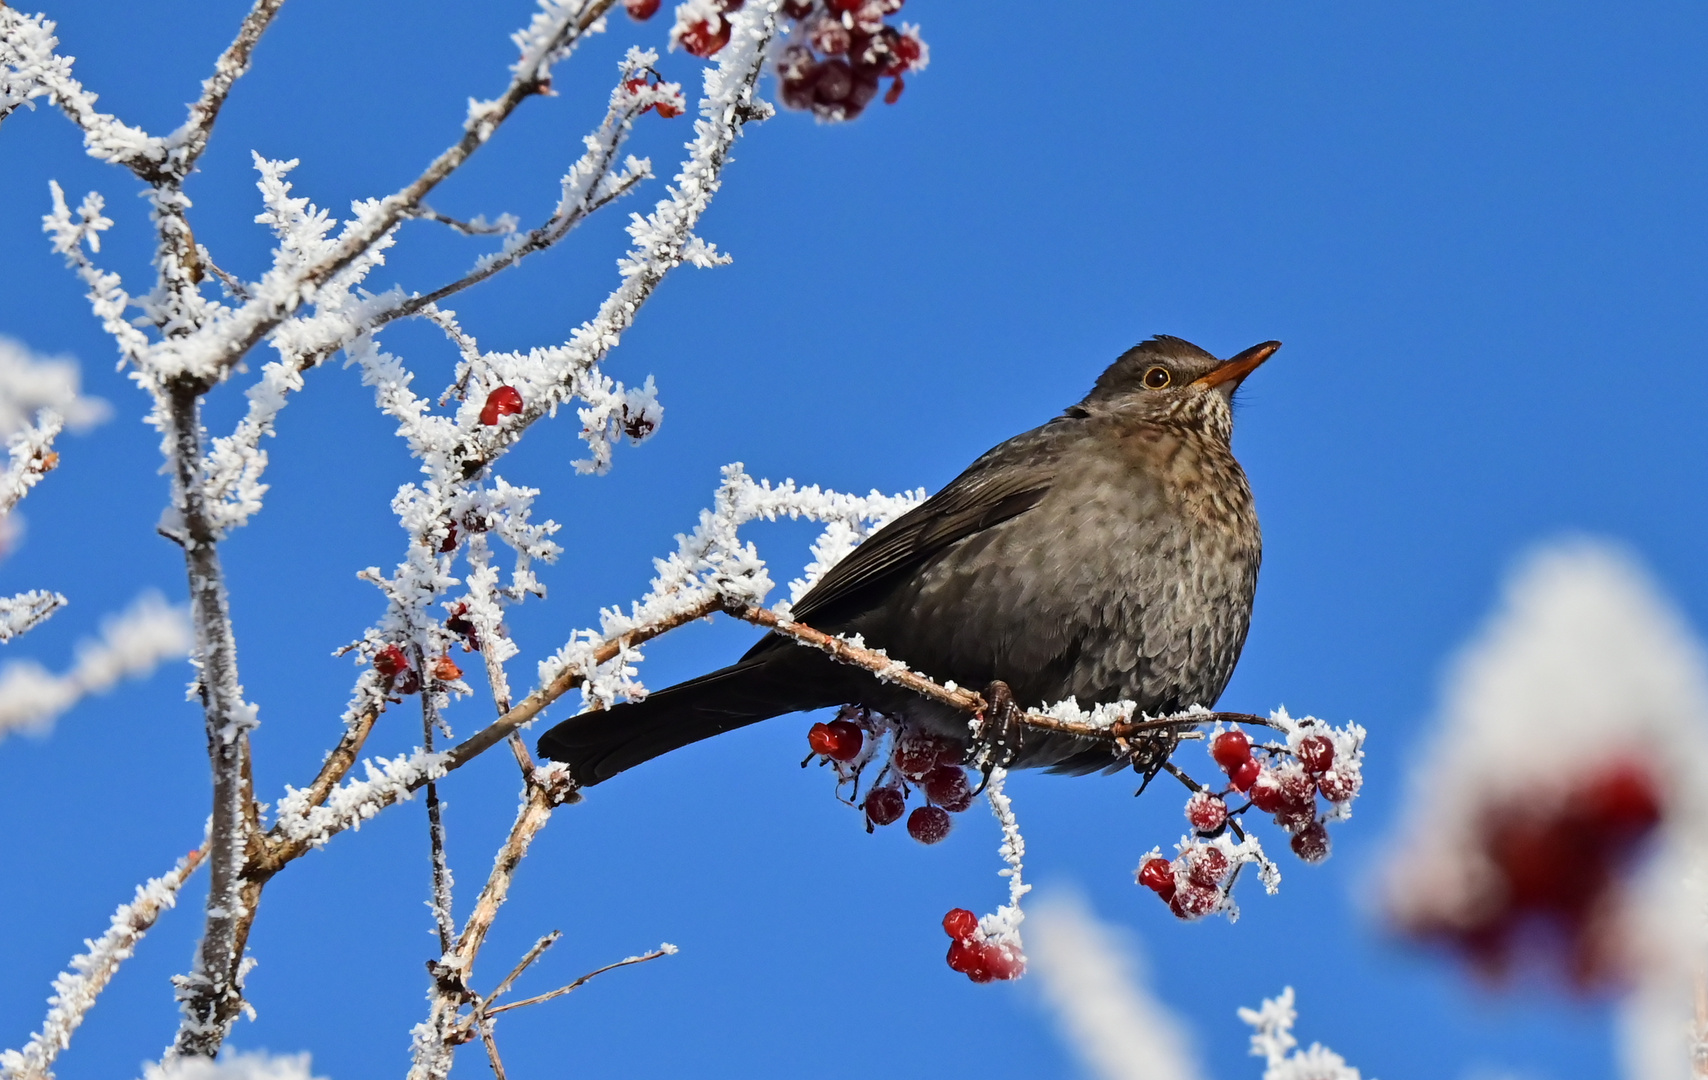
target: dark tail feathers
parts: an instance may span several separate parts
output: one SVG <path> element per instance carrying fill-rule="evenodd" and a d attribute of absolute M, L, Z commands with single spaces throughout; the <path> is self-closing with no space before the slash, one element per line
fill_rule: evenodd
<path fill-rule="evenodd" d="M 578 786 L 591 786 L 656 757 L 707 738 L 781 714 L 838 704 L 847 699 L 828 680 L 790 678 L 780 670 L 775 654 L 742 662 L 657 692 L 640 701 L 619 704 L 608 710 L 587 712 L 558 723 L 538 740 L 539 755 L 568 764 Z"/>

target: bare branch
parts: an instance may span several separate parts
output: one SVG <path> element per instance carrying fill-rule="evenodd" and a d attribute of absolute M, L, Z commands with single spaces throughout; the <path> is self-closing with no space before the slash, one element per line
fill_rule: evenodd
<path fill-rule="evenodd" d="M 519 976 L 561 938 L 562 934 L 560 930 L 553 930 L 535 943 L 512 970 L 484 1000 L 488 1004 L 494 1002 L 505 993 Z"/>
<path fill-rule="evenodd" d="M 190 108 L 190 114 L 184 125 L 166 138 L 171 149 L 171 168 L 179 179 L 188 175 L 204 150 L 218 115 L 234 84 L 248 69 L 255 46 L 282 6 L 285 0 L 255 0 L 254 6 L 243 21 L 235 39 L 216 62 L 214 74 L 204 82 L 202 95 Z"/>
<path fill-rule="evenodd" d="M 657 949 L 642 955 L 632 956 L 604 966 L 582 976 L 571 983 L 547 993 L 501 1006 L 485 1010 L 483 1016 L 490 1017 L 509 1010 L 538 1004 L 568 994 L 603 973 L 623 967 L 639 964 L 678 952 L 675 946 L 666 944 Z"/>

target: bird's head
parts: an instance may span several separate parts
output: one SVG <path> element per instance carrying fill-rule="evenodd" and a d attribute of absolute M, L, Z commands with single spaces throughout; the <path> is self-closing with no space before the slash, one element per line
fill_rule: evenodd
<path fill-rule="evenodd" d="M 1243 380 L 1282 346 L 1279 341 L 1262 342 L 1224 361 L 1180 338 L 1159 335 L 1128 350 L 1106 369 L 1078 408 L 1088 414 L 1116 409 L 1134 410 L 1159 420 L 1202 426 L 1221 432 L 1231 432 L 1231 399 Z"/>

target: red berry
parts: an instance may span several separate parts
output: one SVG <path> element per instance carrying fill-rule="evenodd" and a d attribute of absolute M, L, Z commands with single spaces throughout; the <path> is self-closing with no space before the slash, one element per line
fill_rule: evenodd
<path fill-rule="evenodd" d="M 1330 840 L 1325 826 L 1320 821 L 1311 823 L 1293 835 L 1290 844 L 1294 852 L 1307 863 L 1320 863 L 1328 857 L 1330 849 Z"/>
<path fill-rule="evenodd" d="M 1595 824 L 1613 831 L 1643 831 L 1657 823 L 1661 815 L 1660 801 L 1652 778 L 1647 770 L 1630 762 L 1619 762 L 1595 776 L 1575 801 L 1585 811 Z"/>
<path fill-rule="evenodd" d="M 1212 758 L 1225 770 L 1231 772 L 1252 759 L 1250 738 L 1241 731 L 1229 730 L 1215 737 L 1211 744 Z"/>
<path fill-rule="evenodd" d="M 1176 887 L 1174 869 L 1169 861 L 1160 857 L 1152 857 L 1142 864 L 1137 876 L 1139 884 L 1163 896 L 1165 900 L 1171 897 Z"/>
<path fill-rule="evenodd" d="M 1321 735 L 1312 735 L 1302 739 L 1296 751 L 1297 758 L 1310 774 L 1319 775 L 1332 767 L 1335 755 L 1334 743 L 1328 737 Z"/>
<path fill-rule="evenodd" d="M 866 816 L 873 824 L 881 826 L 889 825 L 900 819 L 906 808 L 904 796 L 897 788 L 883 787 L 869 791 L 863 805 Z"/>
<path fill-rule="evenodd" d="M 847 720 L 838 719 L 831 722 L 825 726 L 832 739 L 832 745 L 827 755 L 839 761 L 850 761 L 859 756 L 863 743 L 863 734 L 860 728 Z"/>
<path fill-rule="evenodd" d="M 983 972 L 983 955 L 979 943 L 968 938 L 955 940 L 949 948 L 946 958 L 950 969 L 974 977 L 975 972 Z M 975 981 L 988 981 L 988 974 L 984 980 L 978 980 L 975 976 Z"/>
<path fill-rule="evenodd" d="M 1324 798 L 1331 802 L 1340 803 L 1351 799 L 1360 787 L 1358 773 L 1331 769 L 1323 774 L 1318 780 L 1318 789 Z"/>
<path fill-rule="evenodd" d="M 827 20 L 818 23 L 810 37 L 812 47 L 826 56 L 840 55 L 848 52 L 852 39 L 851 33 L 839 22 Z"/>
<path fill-rule="evenodd" d="M 1256 760 L 1248 759 L 1230 772 L 1230 780 L 1235 789 L 1243 792 L 1249 790 L 1260 775 L 1262 768 Z"/>
<path fill-rule="evenodd" d="M 1275 773 L 1271 770 L 1261 770 L 1259 775 L 1249 787 L 1248 795 L 1254 805 L 1260 810 L 1266 813 L 1275 813 L 1281 810 L 1286 803 L 1286 799 Z"/>
<path fill-rule="evenodd" d="M 958 765 L 938 765 L 924 779 L 923 785 L 927 799 L 953 813 L 963 812 L 973 803 L 973 793 L 968 783 L 965 770 Z"/>
<path fill-rule="evenodd" d="M 678 40 L 684 50 L 697 57 L 706 58 L 715 54 L 728 44 L 732 30 L 732 23 L 726 18 L 719 18 L 719 29 L 713 30 L 708 20 L 702 20 L 694 23 L 680 33 Z"/>
<path fill-rule="evenodd" d="M 973 938 L 978 928 L 978 917 L 968 909 L 951 909 L 944 917 L 942 925 L 946 933 L 957 942 L 964 942 Z"/>
<path fill-rule="evenodd" d="M 813 724 L 808 733 L 809 746 L 814 753 L 823 756 L 830 756 L 835 749 L 837 744 L 836 736 L 827 724 L 821 722 Z"/>
<path fill-rule="evenodd" d="M 1185 814 L 1192 827 L 1201 832 L 1212 832 L 1222 827 L 1227 820 L 1228 814 L 1226 803 L 1219 797 L 1206 791 L 1200 791 L 1193 794 L 1186 804 Z"/>
<path fill-rule="evenodd" d="M 1230 864 L 1228 858 L 1219 848 L 1206 846 L 1189 851 L 1188 857 L 1188 879 L 1193 885 L 1213 887 L 1217 886 L 1228 871 Z"/>
<path fill-rule="evenodd" d="M 406 656 L 396 644 L 389 644 L 373 656 L 372 664 L 376 672 L 389 679 L 408 668 L 408 662 Z"/>
<path fill-rule="evenodd" d="M 1215 888 L 1192 884 L 1188 884 L 1177 891 L 1170 902 L 1170 907 L 1177 917 L 1187 920 L 1195 919 L 1213 913 L 1220 905 L 1223 895 Z"/>
<path fill-rule="evenodd" d="M 1009 980 L 1019 977 L 1023 973 L 1025 965 L 1023 956 L 1009 947 L 992 942 L 985 942 L 981 949 L 982 968 L 994 979 Z"/>
<path fill-rule="evenodd" d="M 415 670 L 406 668 L 393 678 L 392 687 L 398 694 L 407 696 L 414 694 L 419 691 L 421 685 L 420 678 Z"/>
<path fill-rule="evenodd" d="M 911 780 L 921 780 L 941 764 L 950 763 L 959 760 L 959 750 L 946 740 L 926 733 L 912 731 L 899 734 L 894 748 L 893 761 L 896 769 Z"/>
<path fill-rule="evenodd" d="M 935 844 L 946 838 L 952 828 L 952 820 L 947 812 L 936 806 L 917 807 L 909 816 L 907 826 L 910 835 L 923 844 Z"/>
<path fill-rule="evenodd" d="M 803 19 L 813 11 L 813 0 L 785 0 L 782 9 L 783 14 L 792 19 Z"/>
<path fill-rule="evenodd" d="M 1314 815 L 1316 784 L 1302 769 L 1291 766 L 1284 766 L 1276 772 L 1276 778 L 1281 790 L 1283 801 L 1283 809 L 1301 813 L 1309 808 Z"/>
<path fill-rule="evenodd" d="M 624 0 L 624 5 L 627 12 L 632 18 L 638 21 L 644 21 L 650 19 L 660 8 L 662 0 Z"/>
<path fill-rule="evenodd" d="M 453 521 L 448 525 L 446 537 L 441 543 L 438 549 L 440 553 L 448 553 L 456 550 L 458 535 L 457 524 Z"/>
<path fill-rule="evenodd" d="M 625 432 L 635 439 L 642 439 L 653 430 L 653 424 L 643 418 L 629 419 L 625 417 L 624 426 Z M 660 117 L 667 119 L 673 118 L 682 114 L 683 110 L 667 101 L 661 101 L 655 104 L 657 113 Z"/>
<path fill-rule="evenodd" d="M 507 385 L 501 385 L 489 393 L 480 414 L 480 423 L 486 426 L 498 425 L 501 416 L 523 412 L 523 400 L 521 394 L 514 388 Z"/>
<path fill-rule="evenodd" d="M 461 678 L 463 673 L 459 666 L 448 656 L 441 656 L 435 662 L 433 669 L 433 674 L 436 679 L 446 682 L 454 681 Z"/>
<path fill-rule="evenodd" d="M 899 100 L 905 87 L 904 83 L 899 75 L 894 78 L 890 88 L 884 93 L 884 102 L 888 105 L 893 105 Z"/>
<path fill-rule="evenodd" d="M 829 0 L 829 9 L 836 11 L 852 12 L 859 8 L 865 0 Z"/>

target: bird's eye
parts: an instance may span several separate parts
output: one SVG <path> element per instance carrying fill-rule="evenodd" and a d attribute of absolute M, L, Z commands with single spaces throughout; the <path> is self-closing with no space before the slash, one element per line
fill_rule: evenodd
<path fill-rule="evenodd" d="M 1171 385 L 1171 374 L 1165 367 L 1156 366 L 1148 369 L 1142 377 L 1143 384 L 1149 389 L 1161 389 Z"/>

